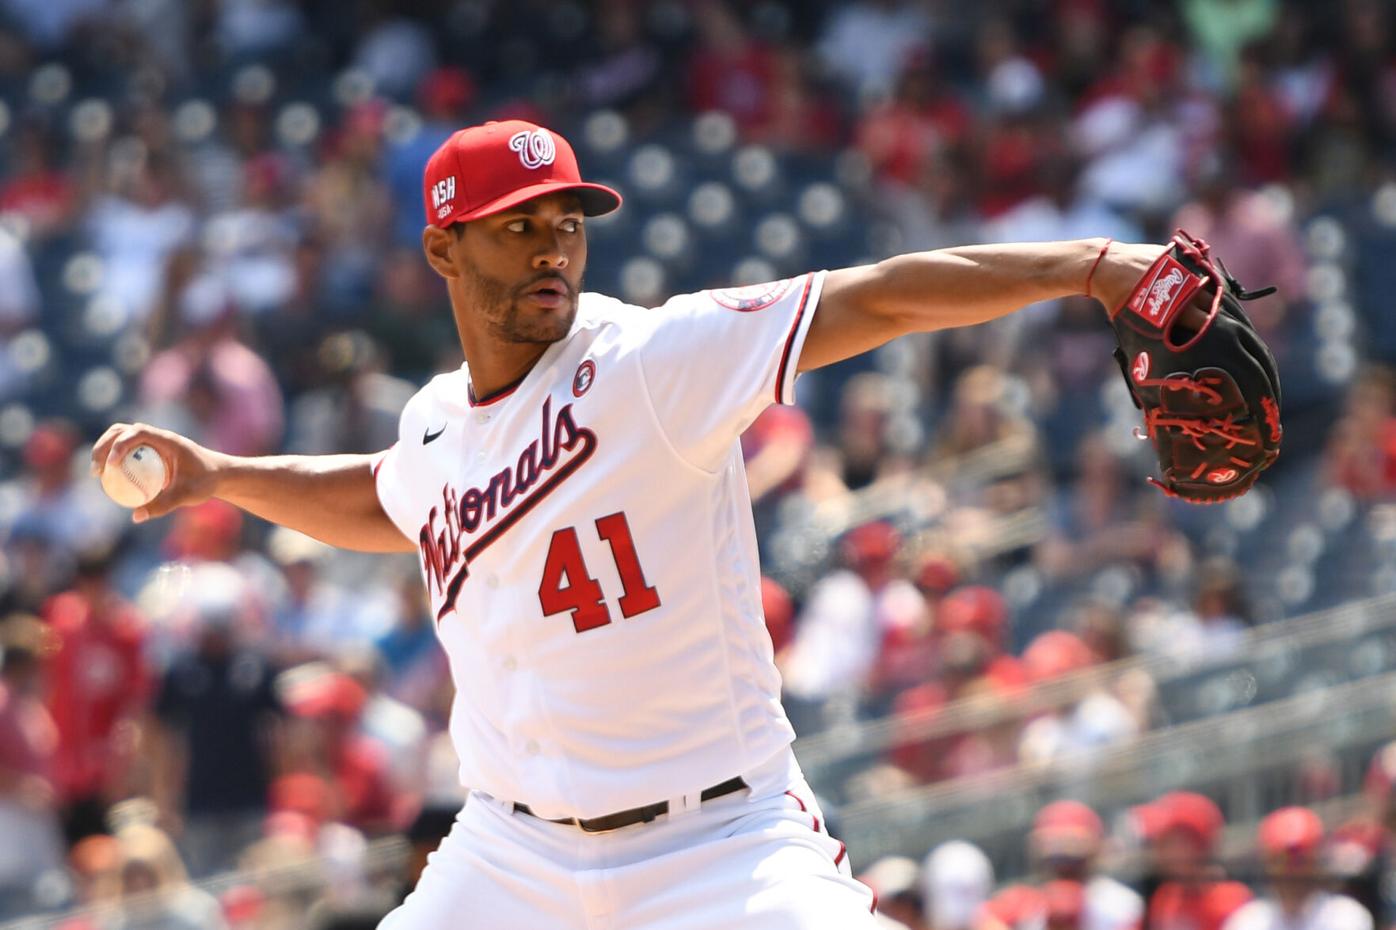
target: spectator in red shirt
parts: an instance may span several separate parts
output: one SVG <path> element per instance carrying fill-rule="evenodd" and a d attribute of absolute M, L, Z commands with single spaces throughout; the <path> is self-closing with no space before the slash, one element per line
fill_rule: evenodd
<path fill-rule="evenodd" d="M 1006 603 L 999 591 L 983 586 L 965 586 L 952 593 L 941 604 L 935 619 L 936 630 L 941 639 L 941 649 L 944 660 L 949 663 L 946 680 L 952 682 L 970 668 L 977 668 L 980 674 L 1006 691 L 1012 691 L 1027 685 L 1028 677 L 1020 661 L 1006 652 L 1010 620 Z M 962 660 L 956 653 L 966 654 Z"/>
<path fill-rule="evenodd" d="M 57 817 L 52 772 L 57 736 L 54 724 L 40 697 L 41 680 L 40 657 L 50 642 L 45 628 L 33 617 L 14 615 L 0 624 L 0 771 L 0 919 L 22 912 L 37 902 L 31 897 L 44 874 L 62 869 L 62 846 Z"/>
<path fill-rule="evenodd" d="M 970 127 L 969 113 L 941 81 L 931 56 L 923 51 L 914 56 L 900 77 L 894 97 L 870 110 L 856 129 L 856 143 L 878 180 L 912 189 L 919 188 L 937 153 L 961 145 Z"/>
<path fill-rule="evenodd" d="M 1046 906 L 1046 901 L 1042 891 L 1038 888 L 1023 884 L 1013 884 L 1002 889 L 982 907 L 976 926 L 977 930 L 1023 930 L 1041 922 Z"/>
<path fill-rule="evenodd" d="M 1180 791 L 1166 794 L 1154 802 L 1135 809 L 1135 815 L 1140 831 L 1149 843 L 1155 864 L 1163 881 L 1149 899 L 1146 924 L 1152 930 L 1219 930 L 1230 916 L 1253 897 L 1246 886 L 1226 879 L 1223 870 L 1214 860 L 1215 848 L 1225 824 L 1222 814 L 1211 800 L 1200 794 Z"/>
<path fill-rule="evenodd" d="M 111 588 L 108 577 L 113 551 L 104 548 L 80 554 L 74 587 L 48 600 L 42 613 L 54 635 L 55 650 L 46 657 L 47 702 L 58 729 L 59 743 L 55 766 L 55 778 L 70 843 L 103 830 L 106 810 L 111 803 L 125 796 L 133 755 L 139 740 L 138 722 L 150 704 L 152 681 L 143 653 L 146 631 L 145 617 Z"/>
<path fill-rule="evenodd" d="M 987 125 L 977 144 L 974 163 L 978 171 L 977 206 L 983 216 L 992 218 L 1004 213 L 1030 198 L 1041 194 L 1040 180 L 1043 176 L 1042 166 L 1049 156 L 1057 155 L 1059 147 L 1053 137 L 1055 127 L 1030 112 L 1012 112 L 1001 114 Z"/>
<path fill-rule="evenodd" d="M 351 676 L 338 672 L 312 670 L 307 674 L 293 678 L 285 693 L 289 711 L 302 725 L 286 742 L 296 744 L 297 756 L 288 763 L 292 771 L 322 775 L 334 790 L 328 806 L 335 819 L 372 835 L 392 828 L 397 803 L 390 785 L 388 762 L 379 746 L 359 731 L 360 716 L 369 695 Z M 295 739 L 297 732 L 305 738 Z"/>
<path fill-rule="evenodd" d="M 928 740 L 917 740 L 909 736 L 954 700 L 977 696 L 990 700 L 1003 698 L 1028 683 L 1020 661 L 1004 653 L 1008 621 L 1007 608 L 1001 596 L 991 588 L 966 585 L 945 598 L 937 607 L 934 624 L 939 666 L 937 677 L 899 695 L 893 708 L 901 729 L 909 732 L 904 742 L 893 748 L 892 758 L 897 766 L 926 782 L 985 767 L 983 750 L 993 748 L 989 755 L 998 760 L 997 744 L 1016 733 L 1016 720 L 1005 721 L 1012 730 L 1001 732 L 998 726 L 972 732 L 946 735 Z"/>
<path fill-rule="evenodd" d="M 939 604 L 956 582 L 958 572 L 953 562 L 941 553 L 930 553 L 923 558 L 912 579 L 924 602 L 924 609 L 913 614 L 904 614 L 898 623 L 884 629 L 879 652 L 871 678 L 872 688 L 880 703 L 889 702 L 908 689 L 921 686 L 936 667 L 938 648 L 934 619 Z"/>
<path fill-rule="evenodd" d="M 1144 903 L 1139 894 L 1112 878 L 1096 873 L 1096 861 L 1104 841 L 1104 828 L 1099 816 L 1089 807 L 1077 801 L 1063 800 L 1046 805 L 1036 816 L 1029 839 L 1029 850 L 1036 866 L 1050 881 L 1043 887 L 1050 917 L 1054 892 L 1059 903 L 1071 899 L 1063 885 L 1071 885 L 1079 892 L 1080 900 L 1074 911 L 1075 917 L 1092 930 L 1139 930 L 1143 917 Z"/>
<path fill-rule="evenodd" d="M 1291 160 L 1293 131 L 1292 118 L 1278 89 L 1272 85 L 1271 78 L 1256 49 L 1248 49 L 1241 57 L 1238 70 L 1238 83 L 1226 121 L 1237 155 L 1242 183 L 1255 185 L 1283 182 L 1293 176 Z"/>
<path fill-rule="evenodd" d="M 731 115 L 742 135 L 749 136 L 762 130 L 772 118 L 772 92 L 778 62 L 772 49 L 750 37 L 735 14 L 721 0 L 707 0 L 693 5 L 694 21 L 699 42 L 689 61 L 687 77 L 689 107 L 696 112 L 719 110 Z"/>
<path fill-rule="evenodd" d="M 809 72 L 808 59 L 801 48 L 779 45 L 774 52 L 774 72 L 768 96 L 770 101 L 770 116 L 763 127 L 752 135 L 752 139 L 785 151 L 823 153 L 836 149 L 841 145 L 844 128 L 839 111 L 827 104 L 827 88 L 821 85 Z"/>
<path fill-rule="evenodd" d="M 71 227 L 77 200 L 77 191 L 71 179 L 56 166 L 56 139 L 39 121 L 27 121 L 17 131 L 14 146 L 14 157 L 7 174 L 7 180 L 0 187 L 0 212 L 17 214 L 27 220 L 29 236 L 34 239 L 45 239 Z"/>
<path fill-rule="evenodd" d="M 1044 904 L 1044 930 L 1087 930 L 1091 925 L 1086 913 L 1087 902 L 1085 888 L 1080 882 L 1069 880 L 1055 880 L 1047 883 L 1043 888 Z"/>
<path fill-rule="evenodd" d="M 1396 376 L 1389 369 L 1374 367 L 1360 376 L 1349 390 L 1344 414 L 1330 433 L 1326 451 L 1325 476 L 1328 483 L 1342 487 L 1361 499 L 1377 499 L 1390 496 L 1396 489 Z"/>

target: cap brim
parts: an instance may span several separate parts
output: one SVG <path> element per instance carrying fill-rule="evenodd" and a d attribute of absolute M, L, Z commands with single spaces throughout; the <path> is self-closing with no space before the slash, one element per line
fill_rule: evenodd
<path fill-rule="evenodd" d="M 617 209 L 623 203 L 620 194 L 611 188 L 604 185 L 589 182 L 543 181 L 517 190 L 470 210 L 450 216 L 440 224 L 444 227 L 459 222 L 467 222 L 499 213 L 532 199 L 565 191 L 574 191 L 580 198 L 584 216 L 595 216 L 607 214 Z"/>

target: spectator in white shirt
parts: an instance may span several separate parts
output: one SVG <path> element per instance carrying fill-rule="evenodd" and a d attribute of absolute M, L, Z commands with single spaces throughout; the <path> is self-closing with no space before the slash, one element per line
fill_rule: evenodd
<path fill-rule="evenodd" d="M 1037 868 L 1051 880 L 1048 886 L 1065 882 L 1080 883 L 1082 891 L 1080 922 L 1081 930 L 1131 930 L 1140 926 L 1145 905 L 1139 894 L 1112 878 L 1095 873 L 1095 864 L 1104 839 L 1103 823 L 1090 807 L 1077 801 L 1063 800 L 1046 805 L 1037 815 L 1029 839 L 1029 849 Z"/>
<path fill-rule="evenodd" d="M 787 695 L 808 701 L 822 701 L 837 694 L 861 691 L 868 681 L 885 631 L 905 624 L 924 609 L 924 601 L 916 588 L 898 574 L 897 554 L 902 540 L 891 525 L 878 521 L 860 526 L 847 533 L 841 542 L 843 560 L 847 568 L 824 577 L 811 590 L 782 670 Z"/>
<path fill-rule="evenodd" d="M 818 44 L 818 53 L 830 70 L 861 97 L 876 99 L 890 92 L 897 76 L 913 51 L 929 42 L 933 24 L 919 4 L 898 0 L 868 0 L 843 6 L 832 13 Z"/>
<path fill-rule="evenodd" d="M 1262 821 L 1258 833 L 1259 852 L 1270 889 L 1270 894 L 1245 905 L 1234 913 L 1224 926 L 1224 930 L 1373 930 L 1373 920 L 1368 911 L 1348 896 L 1327 891 L 1324 887 L 1320 858 L 1324 837 L 1324 827 L 1317 815 L 1307 808 L 1290 807 L 1273 812 Z"/>
<path fill-rule="evenodd" d="M 985 853 L 970 843 L 956 840 L 944 843 L 932 850 L 923 863 L 921 879 L 926 925 L 932 930 L 971 930 L 976 924 L 980 910 L 989 897 L 994 885 L 993 867 Z"/>

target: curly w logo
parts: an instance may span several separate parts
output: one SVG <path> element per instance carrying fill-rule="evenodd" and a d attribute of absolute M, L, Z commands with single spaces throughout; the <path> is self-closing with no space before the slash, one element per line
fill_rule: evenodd
<path fill-rule="evenodd" d="M 552 164 L 555 158 L 556 150 L 553 138 L 545 129 L 519 131 L 509 138 L 509 147 L 518 154 L 521 162 L 526 168 L 533 169 Z"/>

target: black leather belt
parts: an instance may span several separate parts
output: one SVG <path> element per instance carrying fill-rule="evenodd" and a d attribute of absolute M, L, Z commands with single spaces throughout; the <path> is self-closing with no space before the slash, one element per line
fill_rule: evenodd
<path fill-rule="evenodd" d="M 553 823 L 573 825 L 587 833 L 605 833 L 643 822 L 648 823 L 660 816 L 667 814 L 670 808 L 667 801 L 589 819 L 566 818 L 547 821 Z M 700 794 L 700 802 L 706 802 L 730 794 L 747 787 L 745 781 L 738 776 L 702 790 Z M 537 817 L 526 804 L 513 803 L 514 811 Z"/>

